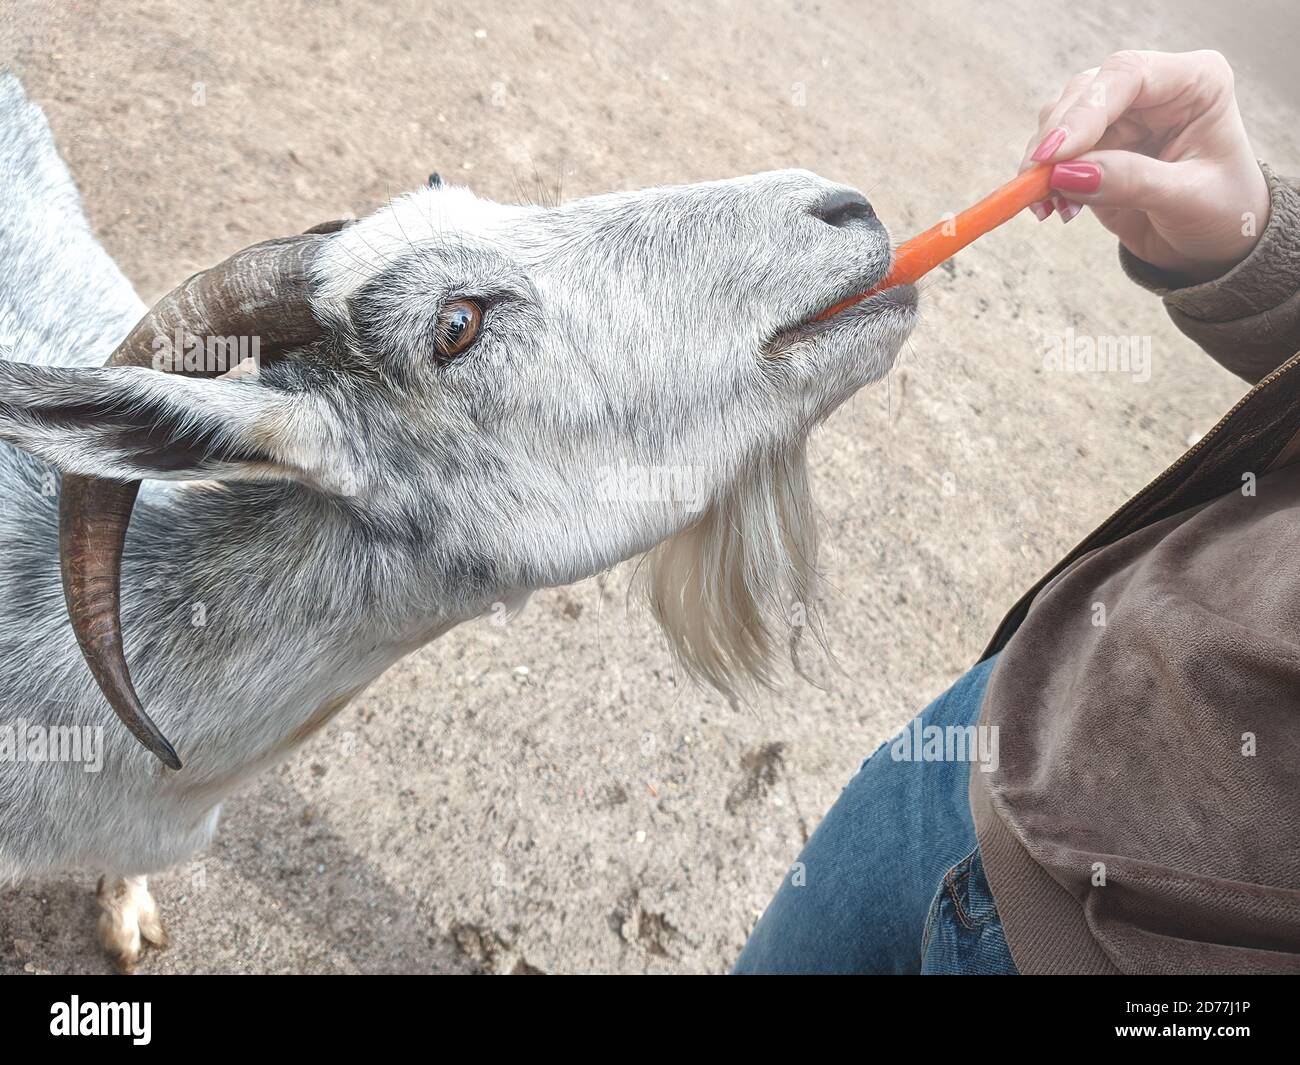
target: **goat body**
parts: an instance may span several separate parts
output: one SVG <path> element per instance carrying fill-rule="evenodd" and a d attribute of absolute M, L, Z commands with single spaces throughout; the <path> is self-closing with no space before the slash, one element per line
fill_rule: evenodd
<path fill-rule="evenodd" d="M 587 199 L 553 208 L 497 205 L 454 187 L 424 188 L 321 240 L 311 279 L 322 337 L 279 361 L 206 382 L 140 368 L 103 368 L 104 360 L 147 310 L 94 236 L 44 118 L 12 77 L 0 79 L 0 498 L 0 882 L 74 869 L 103 872 L 101 936 L 125 966 L 162 933 L 143 876 L 185 860 L 211 840 L 223 798 L 306 740 L 402 655 L 483 612 L 651 550 L 650 601 L 686 667 L 724 689 L 769 676 L 772 649 L 788 641 L 790 603 L 814 607 L 814 547 L 803 448 L 808 429 L 857 389 L 886 373 L 914 319 L 914 298 L 902 290 L 816 324 L 816 311 L 880 278 L 889 262 L 888 238 L 875 220 L 838 224 L 849 191 L 800 170 Z M 138 692 L 185 759 L 183 771 L 164 769 L 115 721 L 83 660 L 65 614 L 58 555 L 60 474 L 144 480 L 122 555 L 121 614 L 127 655 Z M 443 308 L 455 298 L 482 310 L 481 336 L 455 359 L 439 356 Z M 84 736 L 95 758 L 5 756 L 4 736 Z"/>

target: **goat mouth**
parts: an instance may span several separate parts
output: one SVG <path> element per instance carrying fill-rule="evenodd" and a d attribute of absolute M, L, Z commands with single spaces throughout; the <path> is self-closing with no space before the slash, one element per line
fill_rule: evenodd
<path fill-rule="evenodd" d="M 915 315 L 918 303 L 917 289 L 912 284 L 905 284 L 881 290 L 854 303 L 828 318 L 822 318 L 824 307 L 790 325 L 778 327 L 761 347 L 760 354 L 765 358 L 776 358 L 785 354 L 798 343 L 812 340 L 848 324 L 887 316 L 907 318 Z M 839 298 L 827 302 L 826 308 L 833 307 L 843 300 Z"/>

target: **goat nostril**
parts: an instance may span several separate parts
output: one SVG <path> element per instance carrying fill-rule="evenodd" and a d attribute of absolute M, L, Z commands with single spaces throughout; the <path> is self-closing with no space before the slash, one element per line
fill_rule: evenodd
<path fill-rule="evenodd" d="M 858 193 L 843 192 L 835 194 L 812 208 L 811 213 L 820 220 L 836 228 L 844 228 L 855 223 L 875 221 L 876 215 L 869 202 Z"/>

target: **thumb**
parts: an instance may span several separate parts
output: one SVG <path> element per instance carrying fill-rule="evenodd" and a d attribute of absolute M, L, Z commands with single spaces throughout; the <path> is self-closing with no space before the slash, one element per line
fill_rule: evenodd
<path fill-rule="evenodd" d="M 1085 153 L 1075 159 L 1054 165 L 1051 176 L 1051 187 L 1069 200 L 1097 207 L 1149 211 L 1155 210 L 1170 199 L 1178 185 L 1180 163 L 1165 162 L 1136 152 L 1117 150 L 1102 150 Z"/>

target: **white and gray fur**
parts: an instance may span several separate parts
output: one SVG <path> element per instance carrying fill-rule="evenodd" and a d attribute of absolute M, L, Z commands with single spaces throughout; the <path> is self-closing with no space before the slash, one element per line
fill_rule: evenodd
<path fill-rule="evenodd" d="M 253 373 L 211 382 L 135 368 L 100 368 L 146 307 L 94 237 L 44 118 L 13 78 L 0 76 L 0 330 L 0 500 L 0 724 L 104 725 L 104 770 L 87 774 L 76 764 L 0 763 L 0 882 L 74 868 L 132 877 L 183 861 L 212 838 L 221 801 L 248 778 L 282 758 L 398 658 L 498 602 L 517 603 L 534 589 L 574 582 L 648 550 L 651 603 L 687 667 L 726 690 L 768 678 L 791 600 L 814 603 L 815 545 L 803 451 L 808 430 L 860 387 L 886 374 L 916 315 L 911 289 L 870 300 L 825 324 L 806 324 L 819 310 L 876 281 L 889 263 L 888 237 L 854 193 L 801 170 L 601 196 L 553 207 L 497 205 L 458 187 L 422 188 L 325 240 L 314 274 L 325 339 Z M 185 769 L 167 771 L 117 723 L 84 664 L 65 615 L 58 560 L 56 470 L 146 481 L 130 525 L 123 566 L 122 616 L 128 660 L 144 704 L 181 753 Z M 134 443 L 142 412 L 170 411 L 226 450 L 173 468 Z M 435 320 L 445 301 L 470 296 L 486 307 L 480 339 L 449 363 L 434 357 Z M 619 490 L 621 470 L 689 469 L 691 498 L 647 500 Z M 230 461 L 230 447 L 259 455 L 258 462 Z M 192 624 L 195 604 L 204 604 L 206 625 Z"/>

